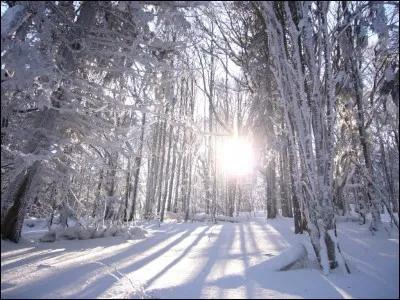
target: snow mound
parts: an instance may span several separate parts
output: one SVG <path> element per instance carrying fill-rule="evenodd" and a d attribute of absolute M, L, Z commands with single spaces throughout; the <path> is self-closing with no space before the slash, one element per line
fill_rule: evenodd
<path fill-rule="evenodd" d="M 37 226 L 42 222 L 44 222 L 40 219 L 31 218 L 31 219 L 24 220 L 25 227 L 26 226 L 31 228 Z"/>
<path fill-rule="evenodd" d="M 216 216 L 216 220 L 218 221 L 222 221 L 229 222 L 238 223 L 238 219 L 234 217 L 226 216 L 219 215 L 221 216 Z"/>
<path fill-rule="evenodd" d="M 99 228 L 93 233 L 92 238 L 100 238 L 104 237 L 105 232 L 107 228 Z"/>
<path fill-rule="evenodd" d="M 167 212 L 166 210 L 164 219 L 166 220 L 170 219 L 168 220 L 177 220 L 178 223 L 182 221 L 183 220 L 185 216 L 184 213 L 180 212 L 182 213 L 176 213 L 168 211 Z"/>
<path fill-rule="evenodd" d="M 78 236 L 78 239 L 83 240 L 85 240 L 93 238 L 95 232 L 97 231 L 96 228 L 76 228 L 76 232 Z"/>
<path fill-rule="evenodd" d="M 41 237 L 40 240 L 42 242 L 54 242 L 56 239 L 56 233 L 54 231 L 50 231 L 48 232 Z"/>
<path fill-rule="evenodd" d="M 147 231 L 139 227 L 130 227 L 125 231 L 123 235 L 126 239 L 133 240 L 144 239 L 148 233 Z"/>
<path fill-rule="evenodd" d="M 57 233 L 57 238 L 61 240 L 73 240 L 78 238 L 78 234 L 75 228 L 73 227 L 68 227 L 70 228 L 60 229 Z"/>
<path fill-rule="evenodd" d="M 72 240 L 76 239 L 83 240 L 115 236 L 119 236 L 123 237 L 128 240 L 133 240 L 144 239 L 148 236 L 148 232 L 140 227 L 136 226 L 119 226 L 115 225 L 108 227 L 101 226 L 97 227 L 90 226 L 86 227 L 81 225 L 71 227 L 67 228 L 58 228 L 54 230 L 48 232 L 43 235 L 40 239 L 40 241 L 45 242 L 53 242 L 56 240 Z"/>
<path fill-rule="evenodd" d="M 336 215 L 335 218 L 336 222 L 350 222 L 348 221 L 356 222 L 360 221 L 360 216 L 356 213 L 352 213 L 354 214 L 347 214 L 343 216 Z"/>
<path fill-rule="evenodd" d="M 210 219 L 211 218 L 209 214 L 203 213 L 199 213 L 201 214 L 195 214 L 192 218 L 193 221 L 197 221 L 204 222 Z"/>
<path fill-rule="evenodd" d="M 120 229 L 116 226 L 112 226 L 108 228 L 107 228 L 104 233 L 104 237 L 117 236 L 117 234 L 119 230 Z"/>
<path fill-rule="evenodd" d="M 287 271 L 285 270 L 304 268 L 308 265 L 308 256 L 307 251 L 305 247 L 302 243 L 298 243 L 293 245 L 289 248 L 285 250 L 278 255 L 271 258 L 252 267 L 256 269 L 266 269 L 276 271 Z"/>

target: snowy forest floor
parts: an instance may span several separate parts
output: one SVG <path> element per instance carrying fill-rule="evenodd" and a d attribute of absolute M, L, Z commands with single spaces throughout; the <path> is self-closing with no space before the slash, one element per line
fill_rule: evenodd
<path fill-rule="evenodd" d="M 324 276 L 318 267 L 309 239 L 306 235 L 294 235 L 293 219 L 281 218 L 267 221 L 264 213 L 259 213 L 248 221 L 244 220 L 240 223 L 220 223 L 216 225 L 203 223 L 163 223 L 160 228 L 155 221 L 140 225 L 151 233 L 145 240 L 126 240 L 122 237 L 113 237 L 85 240 L 63 240 L 52 243 L 42 243 L 37 240 L 47 229 L 35 230 L 24 226 L 23 237 L 19 244 L 1 241 L 1 298 L 249 298 L 399 298 L 399 235 L 397 230 L 386 223 L 388 231 L 382 230 L 372 237 L 367 225 L 360 225 L 354 222 L 342 222 L 337 224 L 341 248 L 352 273 L 346 276 L 341 269 L 336 269 L 328 276 Z M 307 247 L 309 262 L 308 268 L 279 272 L 264 269 L 258 264 L 273 257 L 297 242 L 302 242 Z"/>

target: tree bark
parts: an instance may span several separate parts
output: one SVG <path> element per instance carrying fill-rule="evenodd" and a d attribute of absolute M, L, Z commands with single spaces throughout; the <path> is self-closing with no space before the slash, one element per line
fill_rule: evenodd
<path fill-rule="evenodd" d="M 131 221 L 135 219 L 136 206 L 137 198 L 137 194 L 139 182 L 140 173 L 142 157 L 143 145 L 144 141 L 144 137 L 146 118 L 146 114 L 142 114 L 142 120 L 141 125 L 142 125 L 140 138 L 139 145 L 138 155 L 135 157 L 134 170 L 134 183 L 132 193 L 132 203 L 131 210 L 129 216 L 128 221 Z"/>
<path fill-rule="evenodd" d="M 277 212 L 276 196 L 275 191 L 276 187 L 275 172 L 275 160 L 273 157 L 272 159 L 269 163 L 266 172 L 266 187 L 267 209 L 267 219 L 276 218 Z"/>

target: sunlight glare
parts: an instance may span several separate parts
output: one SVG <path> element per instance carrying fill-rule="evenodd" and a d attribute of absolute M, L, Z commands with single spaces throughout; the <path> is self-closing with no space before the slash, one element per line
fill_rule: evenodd
<path fill-rule="evenodd" d="M 220 149 L 219 154 L 219 160 L 222 165 L 222 167 L 228 175 L 238 176 L 245 175 L 251 173 L 253 168 L 254 160 L 253 152 L 251 143 L 243 139 L 239 138 L 232 138 L 227 141 L 223 143 Z"/>

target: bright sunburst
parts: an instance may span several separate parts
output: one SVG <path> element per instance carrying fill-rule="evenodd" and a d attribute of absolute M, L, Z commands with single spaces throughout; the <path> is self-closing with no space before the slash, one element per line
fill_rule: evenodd
<path fill-rule="evenodd" d="M 254 157 L 251 143 L 243 139 L 235 137 L 237 138 L 231 138 L 223 143 L 220 149 L 219 154 L 219 161 L 221 165 L 227 173 L 228 175 L 239 176 L 248 174 L 252 171 L 254 162 Z"/>

